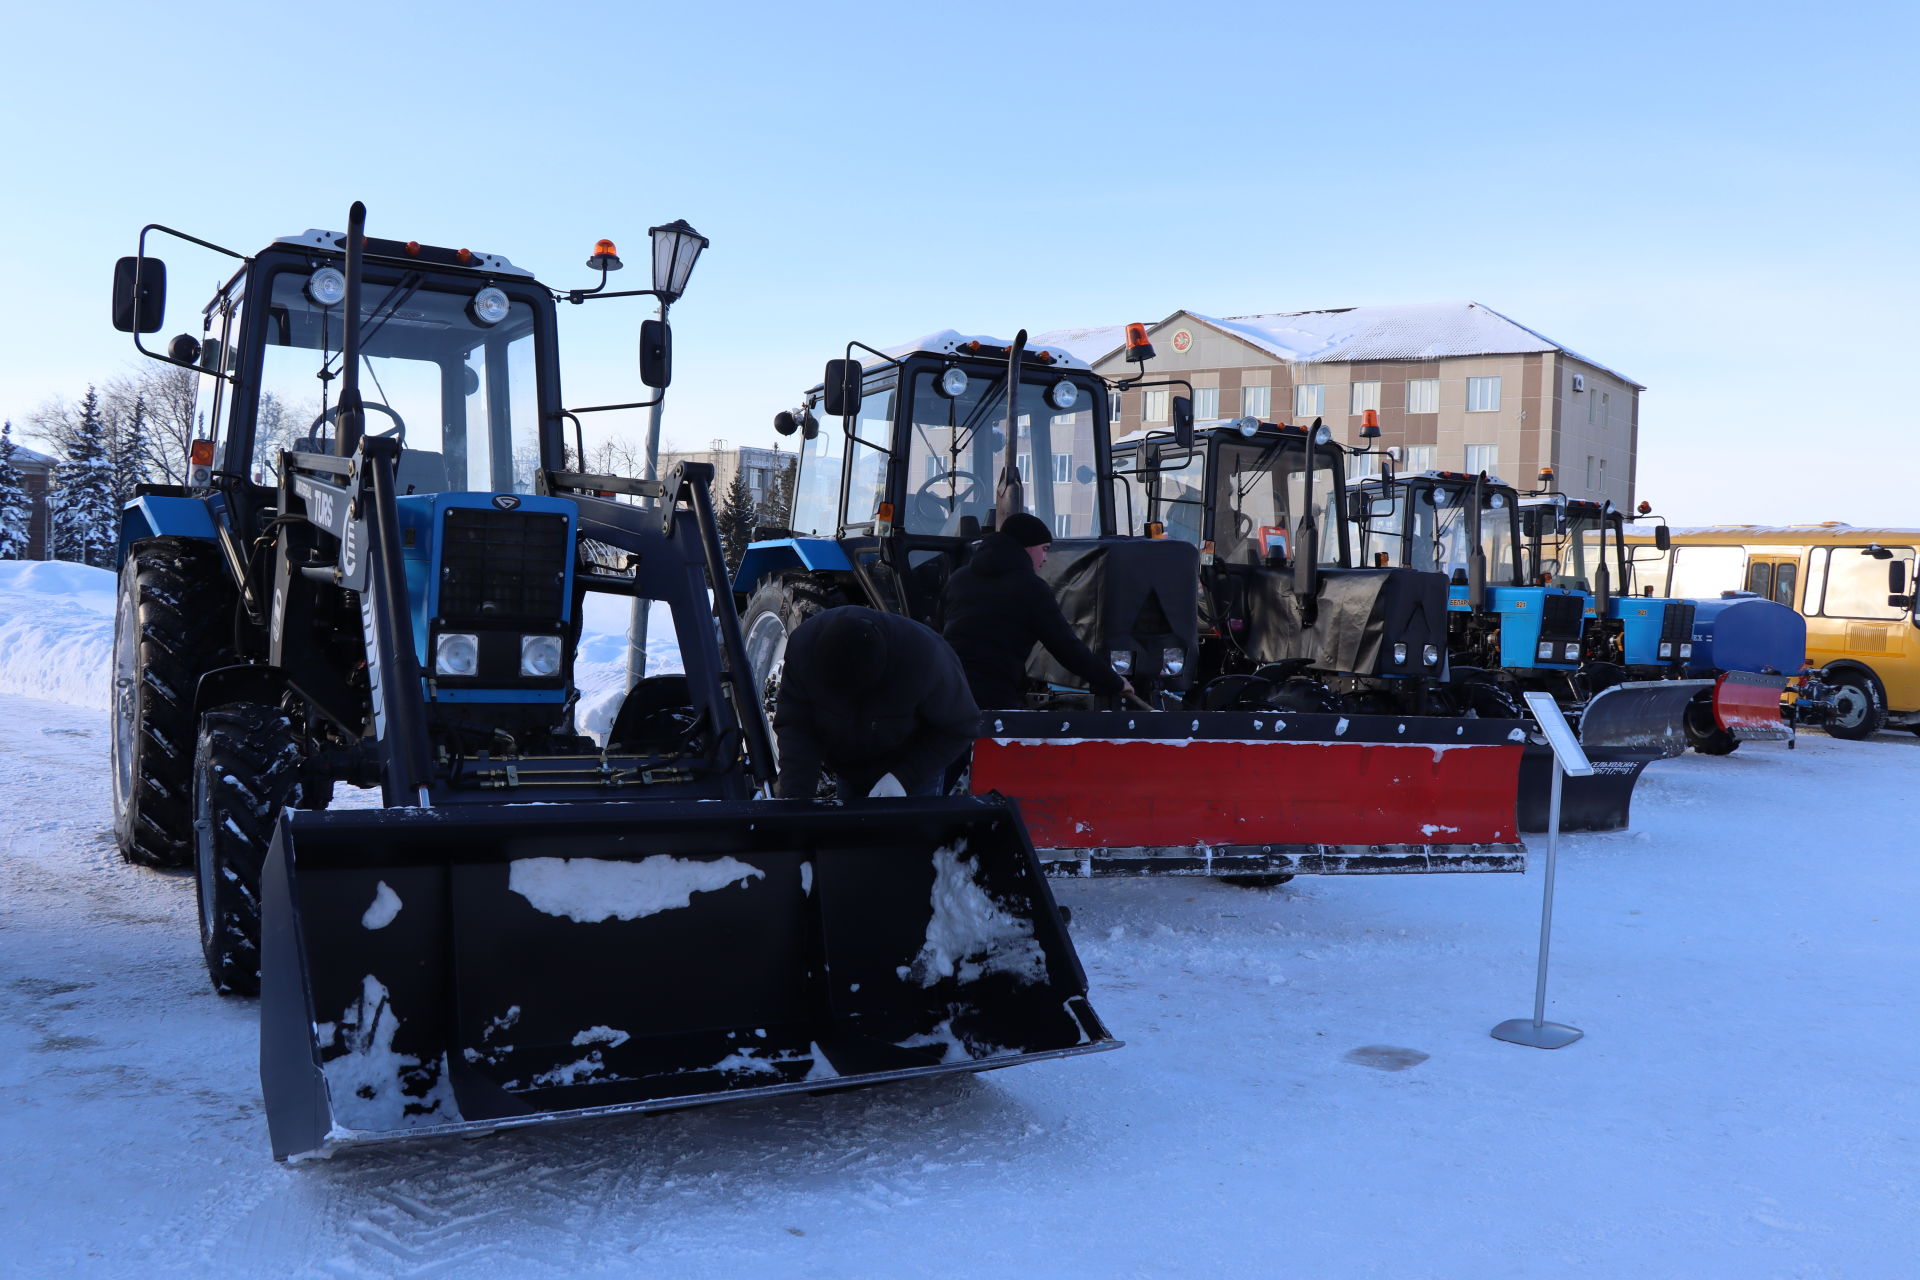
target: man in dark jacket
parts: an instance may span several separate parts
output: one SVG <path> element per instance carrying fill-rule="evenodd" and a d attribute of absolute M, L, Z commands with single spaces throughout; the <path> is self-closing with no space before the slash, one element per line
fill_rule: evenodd
<path fill-rule="evenodd" d="M 1025 512 L 1010 515 L 997 531 L 982 539 L 966 566 L 952 576 L 942 597 L 942 633 L 960 659 L 975 700 L 981 708 L 1020 707 L 1027 684 L 1026 665 L 1034 644 L 1041 643 L 1059 664 L 1083 679 L 1097 694 L 1131 693 L 1131 685 L 1076 637 L 1064 617 L 1052 589 L 1038 574 L 1053 536 L 1044 522 Z"/>
<path fill-rule="evenodd" d="M 773 721 L 779 752 L 778 796 L 811 799 L 824 769 L 838 775 L 842 798 L 864 797 L 889 773 L 907 795 L 938 795 L 946 768 L 973 745 L 980 717 L 957 657 L 935 631 L 913 620 L 851 605 L 826 611 L 796 627 L 788 643 Z"/>

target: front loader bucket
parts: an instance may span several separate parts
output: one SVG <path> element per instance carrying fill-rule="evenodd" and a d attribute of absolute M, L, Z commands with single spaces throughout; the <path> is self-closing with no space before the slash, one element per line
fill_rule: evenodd
<path fill-rule="evenodd" d="M 1515 824 L 1518 773 L 1526 726 L 1519 720 L 1269 712 L 988 711 L 975 747 L 971 785 L 976 794 L 996 790 L 1016 799 L 1049 873 L 1059 875 L 1339 874 L 1524 870 L 1524 853 Z"/>
<path fill-rule="evenodd" d="M 1592 776 L 1563 778 L 1561 830 L 1602 832 L 1626 829 L 1629 823 L 1632 791 L 1648 763 L 1682 754 L 1687 747 L 1683 719 L 1688 702 L 1713 683 L 1702 679 L 1619 683 L 1604 690 L 1587 703 L 1576 726 L 1581 746 L 1595 768 Z M 1550 747 L 1530 742 L 1521 765 L 1519 825 L 1526 832 L 1546 832 L 1550 823 L 1550 789 L 1554 764 Z"/>
<path fill-rule="evenodd" d="M 798 801 L 649 801 L 286 813 L 274 836 L 263 892 L 261 1079 L 276 1158 L 324 1155 L 349 1144 L 462 1133 L 964 1071 L 1118 1047 L 1087 1003 L 1085 978 L 1015 809 L 999 798 L 872 800 L 835 808 Z"/>
<path fill-rule="evenodd" d="M 1785 740 L 1793 737 L 1793 729 L 1782 714 L 1781 700 L 1787 686 L 1786 677 L 1741 671 L 1726 671 L 1714 683 L 1712 705 L 1716 722 L 1738 741 Z"/>

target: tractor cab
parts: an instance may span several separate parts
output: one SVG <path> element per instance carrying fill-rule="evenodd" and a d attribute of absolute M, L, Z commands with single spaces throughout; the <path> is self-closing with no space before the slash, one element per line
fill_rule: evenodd
<path fill-rule="evenodd" d="M 1152 537 L 1192 542 L 1200 550 L 1203 618 L 1201 673 L 1222 698 L 1277 681 L 1291 686 L 1323 709 L 1416 713 L 1426 709 L 1424 685 L 1441 674 L 1445 655 L 1445 578 L 1436 572 L 1358 560 L 1352 537 L 1344 475 L 1348 451 L 1333 442 L 1327 427 L 1263 423 L 1248 418 L 1197 424 L 1190 444 L 1161 435 L 1125 440 L 1116 446 L 1115 505 Z"/>
<path fill-rule="evenodd" d="M 1551 495 L 1524 500 L 1521 515 L 1531 580 L 1542 585 L 1586 594 L 1586 658 L 1637 678 L 1678 678 L 1684 674 L 1690 654 L 1695 609 L 1691 602 L 1653 597 L 1651 585 L 1643 593 L 1634 591 L 1633 562 L 1623 543 L 1624 514 L 1607 501 L 1596 502 Z"/>
<path fill-rule="evenodd" d="M 1014 512 L 1028 512 L 1046 523 L 1055 538 L 1044 570 L 1077 632 L 1146 695 L 1183 691 L 1196 628 L 1192 585 L 1198 548 L 1118 534 L 1108 477 L 1113 469 L 1107 385 L 1088 365 L 1063 350 L 945 331 L 884 351 L 853 343 L 795 409 L 775 415 L 776 431 L 802 436 L 789 528 L 762 528 L 734 575 L 734 589 L 745 603 L 749 654 L 763 681 L 780 666 L 788 632 L 817 608 L 852 602 L 936 624 L 944 587 L 982 538 Z M 1070 696 L 1078 680 L 1038 651 L 1029 669 L 1034 699 Z"/>

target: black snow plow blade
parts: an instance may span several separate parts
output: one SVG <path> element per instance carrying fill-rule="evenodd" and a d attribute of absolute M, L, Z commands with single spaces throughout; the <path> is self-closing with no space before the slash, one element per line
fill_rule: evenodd
<path fill-rule="evenodd" d="M 1000 798 L 887 799 L 831 808 L 803 802 L 659 801 L 285 813 L 274 839 L 264 882 L 261 1078 L 276 1159 L 326 1154 L 349 1144 L 461 1133 L 965 1071 L 1118 1047 L 1087 1003 L 1085 977 L 1015 810 Z"/>
<path fill-rule="evenodd" d="M 1596 771 L 1590 776 L 1564 778 L 1560 822 L 1562 830 L 1602 832 L 1626 829 L 1629 823 L 1632 792 L 1639 776 L 1650 762 L 1683 754 L 1686 748 L 1684 716 L 1688 703 L 1703 690 L 1711 690 L 1711 680 L 1624 682 L 1603 690 L 1583 707 L 1576 728 L 1581 745 Z M 1521 763 L 1519 827 L 1527 833 L 1548 830 L 1553 757 L 1550 749 L 1542 743 L 1529 743 Z"/>

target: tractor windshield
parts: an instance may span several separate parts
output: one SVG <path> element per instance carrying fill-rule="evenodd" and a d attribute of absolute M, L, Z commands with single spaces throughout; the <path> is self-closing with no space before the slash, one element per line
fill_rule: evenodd
<path fill-rule="evenodd" d="M 1473 536 L 1470 508 L 1474 494 L 1471 486 L 1429 485 L 1402 490 L 1398 504 L 1405 508 L 1408 537 L 1404 562 L 1412 568 L 1449 574 L 1468 569 Z M 1489 582 L 1518 582 L 1517 544 L 1512 531 L 1512 496 L 1504 492 L 1482 490 L 1479 538 L 1486 560 Z"/>
<path fill-rule="evenodd" d="M 976 537 L 994 505 L 1006 446 L 1006 377 L 973 375 L 957 397 L 942 393 L 937 371 L 923 370 L 913 377 L 904 454 L 907 531 L 921 535 Z M 1099 474 L 1093 385 L 1050 376 L 1020 383 L 1012 454 L 1022 487 L 1021 505 L 1047 524 L 1057 538 L 1099 536 Z M 1060 409 L 1049 399 L 1049 389 L 1062 384 L 1074 390 L 1072 401 Z"/>
<path fill-rule="evenodd" d="M 1216 509 L 1214 540 L 1218 563 L 1264 565 L 1276 557 L 1290 560 L 1292 541 L 1305 514 L 1308 468 L 1305 448 L 1290 440 L 1279 447 L 1250 442 L 1221 444 L 1214 486 Z M 1316 452 L 1312 465 L 1312 520 L 1318 531 L 1319 563 L 1335 568 L 1344 564 L 1344 541 L 1336 495 L 1339 473 L 1333 461 Z"/>
<path fill-rule="evenodd" d="M 1529 521 L 1538 550 L 1536 575 L 1542 585 L 1593 592 L 1597 569 L 1603 561 L 1602 542 L 1603 530 L 1606 546 L 1620 556 L 1619 517 L 1592 503 L 1575 503 L 1561 509 L 1544 505 L 1530 508 Z M 1624 563 L 1617 562 L 1610 573 L 1615 592 L 1628 586 Z"/>
<path fill-rule="evenodd" d="M 368 435 L 397 435 L 403 446 L 398 475 L 401 493 L 449 491 L 531 491 L 539 461 L 534 308 L 509 296 L 503 317 L 489 325 L 477 318 L 474 303 L 481 281 L 439 279 L 417 270 L 393 277 L 367 279 L 361 299 L 361 363 L 359 383 Z M 281 449 L 331 453 L 336 437 L 344 307 L 314 301 L 307 270 L 283 270 L 270 277 L 260 322 L 264 351 L 253 442 L 253 479 L 272 482 Z"/>

